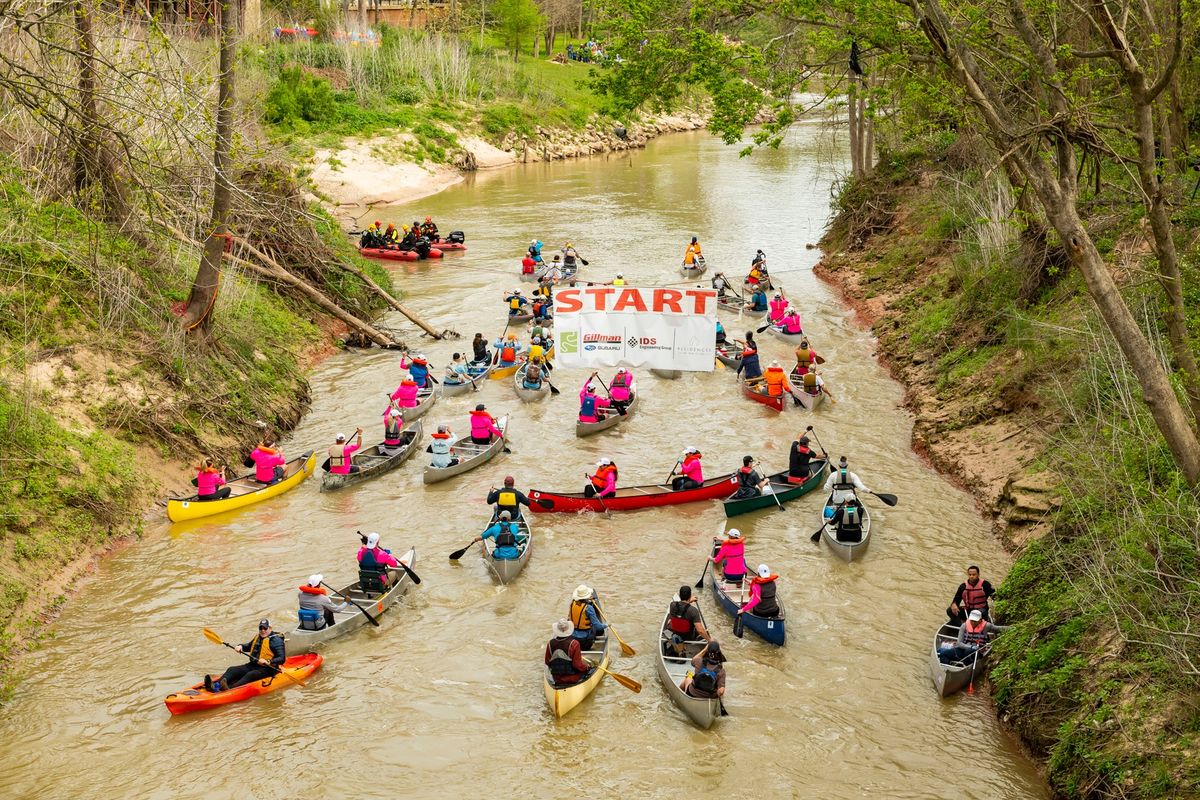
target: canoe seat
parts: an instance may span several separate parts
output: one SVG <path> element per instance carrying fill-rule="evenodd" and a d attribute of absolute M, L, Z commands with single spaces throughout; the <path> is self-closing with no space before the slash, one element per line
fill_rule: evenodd
<path fill-rule="evenodd" d="M 316 609 L 312 609 L 300 608 L 298 612 L 300 627 L 305 630 L 319 630 L 325 628 L 325 622 L 323 613 Z"/>
<path fill-rule="evenodd" d="M 383 581 L 383 574 L 374 570 L 359 570 L 359 581 L 360 591 L 369 597 L 372 594 L 382 594 L 387 590 L 387 586 Z"/>

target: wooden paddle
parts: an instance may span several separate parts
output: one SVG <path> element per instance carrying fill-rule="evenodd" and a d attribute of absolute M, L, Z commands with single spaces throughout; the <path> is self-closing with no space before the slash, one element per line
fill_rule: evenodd
<path fill-rule="evenodd" d="M 277 675 L 281 674 L 302 687 L 305 686 L 304 682 L 299 678 L 290 674 L 285 670 L 280 669 L 272 665 L 263 663 L 253 655 L 238 651 L 237 647 L 222 640 L 220 636 L 210 629 L 204 627 L 203 632 L 204 636 L 210 641 L 217 644 L 223 645 L 248 658 L 251 662 L 267 668 L 273 671 Z"/>
<path fill-rule="evenodd" d="M 619 683 L 635 693 L 641 693 L 642 685 L 637 681 L 624 675 L 613 672 L 588 659 L 584 659 L 589 665 L 602 672 L 611 676 Z"/>
<path fill-rule="evenodd" d="M 501 347 L 497 347 L 493 354 L 492 365 L 493 367 L 498 366 Z M 511 319 L 511 315 L 506 320 L 505 326 L 499 341 L 502 347 Z"/>
<path fill-rule="evenodd" d="M 331 586 L 322 581 L 321 584 L 332 591 L 359 610 L 375 627 L 380 627 L 380 623 L 362 606 L 349 597 L 339 592 Z"/>
<path fill-rule="evenodd" d="M 660 485 L 666 486 L 670 485 L 671 478 L 675 475 L 675 470 L 681 463 L 682 459 L 678 459 L 675 464 L 672 468 L 663 484 Z"/>
<path fill-rule="evenodd" d="M 458 560 L 475 544 L 477 540 L 473 540 L 469 545 L 453 552 L 449 556 L 449 560 L 454 561 Z"/>
<path fill-rule="evenodd" d="M 607 617 L 600 605 L 598 599 L 593 598 L 594 603 L 600 612 L 600 616 L 602 620 L 607 626 L 606 630 L 616 638 L 621 647 L 622 655 L 628 657 L 636 656 L 636 650 L 627 644 L 619 635 L 609 622 Z"/>

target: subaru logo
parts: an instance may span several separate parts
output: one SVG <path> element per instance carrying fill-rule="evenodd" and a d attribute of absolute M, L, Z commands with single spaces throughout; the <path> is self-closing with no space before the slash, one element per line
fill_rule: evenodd
<path fill-rule="evenodd" d="M 589 344 L 584 346 L 584 350 L 587 351 L 594 351 L 597 349 L 597 345 Z"/>

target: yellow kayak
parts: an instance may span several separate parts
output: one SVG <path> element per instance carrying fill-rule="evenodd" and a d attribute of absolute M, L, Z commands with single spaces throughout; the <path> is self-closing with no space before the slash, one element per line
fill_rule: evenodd
<path fill-rule="evenodd" d="M 596 688 L 605 675 L 601 670 L 593 668 L 588 676 L 580 682 L 560 688 L 556 688 L 550 677 L 549 668 L 545 669 L 544 686 L 547 703 L 557 718 L 561 718 L 587 698 Z M 610 638 L 607 634 L 597 637 L 592 649 L 582 651 L 583 659 L 596 663 L 605 668 L 609 667 L 609 644 Z"/>
<path fill-rule="evenodd" d="M 198 501 L 195 495 L 188 498 L 169 498 L 167 504 L 167 517 L 174 522 L 195 519 L 241 508 L 284 493 L 297 486 L 313 473 L 316 460 L 315 451 L 310 451 L 302 456 L 286 462 L 284 480 L 269 486 L 262 486 L 252 475 L 231 481 L 227 484 L 232 490 L 229 498 L 209 501 Z"/>

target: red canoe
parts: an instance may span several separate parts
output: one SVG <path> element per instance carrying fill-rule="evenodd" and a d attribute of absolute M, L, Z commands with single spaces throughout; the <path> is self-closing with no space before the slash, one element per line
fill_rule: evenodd
<path fill-rule="evenodd" d="M 379 259 L 405 261 L 415 261 L 419 260 L 419 256 L 415 251 L 411 251 L 377 248 L 359 248 L 360 254 L 365 257 Z M 441 250 L 437 248 L 431 248 L 427 258 L 441 258 L 442 254 Z"/>
<path fill-rule="evenodd" d="M 706 500 L 727 498 L 737 490 L 738 480 L 734 473 L 706 480 L 700 488 L 680 491 L 674 491 L 668 486 L 659 485 L 618 488 L 615 496 L 602 499 L 587 498 L 581 493 L 559 493 L 536 490 L 529 490 L 530 510 L 537 513 L 619 510 L 632 510 Z"/>
<path fill-rule="evenodd" d="M 749 386 L 744 382 L 742 382 L 742 388 L 744 395 L 755 401 L 775 410 L 781 412 L 784 410 L 784 404 L 785 396 L 773 397 L 758 392 Z"/>
<path fill-rule="evenodd" d="M 248 699 L 283 688 L 298 685 L 295 681 L 281 675 L 276 675 L 265 679 L 256 681 L 231 689 L 215 693 L 206 690 L 203 683 L 195 685 L 189 689 L 173 693 L 165 699 L 166 706 L 172 715 L 176 715 L 215 707 Z M 306 679 L 322 665 L 324 659 L 318 652 L 289 657 L 285 660 L 282 669 L 301 681 Z"/>

